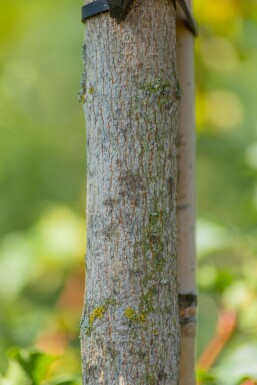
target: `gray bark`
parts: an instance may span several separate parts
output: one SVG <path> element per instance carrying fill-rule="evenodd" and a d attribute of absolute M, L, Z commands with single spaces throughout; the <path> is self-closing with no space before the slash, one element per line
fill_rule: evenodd
<path fill-rule="evenodd" d="M 84 57 L 85 61 L 84 104 L 87 129 L 87 236 L 85 301 L 81 326 L 81 343 L 83 370 L 83 384 L 128 385 L 174 385 L 178 383 L 179 337 L 179 325 L 176 274 L 176 154 L 175 144 L 180 96 L 176 72 L 176 28 L 174 3 L 170 0 L 138 0 L 124 22 L 118 23 L 105 14 L 90 19 L 86 24 Z"/>

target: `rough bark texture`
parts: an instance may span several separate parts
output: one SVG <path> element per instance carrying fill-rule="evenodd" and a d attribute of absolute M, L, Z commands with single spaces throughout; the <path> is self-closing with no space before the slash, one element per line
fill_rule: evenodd
<path fill-rule="evenodd" d="M 84 55 L 85 59 L 85 112 L 87 128 L 87 237 L 85 302 L 81 326 L 81 341 L 84 384 L 153 385 L 175 385 L 178 381 L 179 341 L 179 324 L 176 275 L 176 155 L 175 143 L 180 95 L 180 90 L 176 75 L 175 9 L 172 0 L 139 0 L 133 7 L 125 21 L 119 24 L 110 18 L 108 13 L 91 19 L 86 23 Z"/>
<path fill-rule="evenodd" d="M 194 37 L 185 24 L 183 13 L 178 8 L 177 21 L 177 63 L 179 76 L 182 92 L 178 133 L 178 174 L 177 197 L 177 245 L 178 267 L 178 280 L 179 300 L 181 331 L 180 374 L 179 385 L 195 385 L 195 346 L 197 297 L 196 295 L 195 268 L 196 261 L 195 244 L 195 223 L 196 219 L 195 206 L 195 129 L 194 106 Z"/>

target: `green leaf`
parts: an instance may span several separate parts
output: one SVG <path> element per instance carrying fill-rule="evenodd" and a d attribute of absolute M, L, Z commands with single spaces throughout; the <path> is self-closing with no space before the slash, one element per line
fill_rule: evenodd
<path fill-rule="evenodd" d="M 41 381 L 45 380 L 49 367 L 56 358 L 55 356 L 51 356 L 36 350 L 31 350 L 15 348 L 11 348 L 8 352 L 9 358 L 14 360 L 19 363 L 19 364 L 31 380 L 33 385 L 37 385 L 41 383 Z"/>

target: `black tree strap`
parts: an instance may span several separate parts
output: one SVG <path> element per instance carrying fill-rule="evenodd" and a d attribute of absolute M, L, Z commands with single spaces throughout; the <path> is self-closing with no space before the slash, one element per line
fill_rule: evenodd
<path fill-rule="evenodd" d="M 198 27 L 197 23 L 193 17 L 189 8 L 185 0 L 177 0 L 177 1 L 182 9 L 185 15 L 187 24 L 190 30 L 194 35 L 194 36 L 198 36 Z"/>
<path fill-rule="evenodd" d="M 105 12 L 109 11 L 109 6 L 107 0 L 96 0 L 82 7 L 82 22 L 84 23 L 87 19 L 91 17 L 99 14 Z"/>
<path fill-rule="evenodd" d="M 83 23 L 88 19 L 92 17 L 101 13 L 106 12 L 110 10 L 111 17 L 113 17 L 119 20 L 124 19 L 128 11 L 129 7 L 133 0 L 96 0 L 92 2 L 83 6 L 82 9 L 82 21 Z M 182 9 L 185 15 L 187 24 L 191 32 L 196 36 L 198 35 L 198 27 L 196 21 L 195 21 L 185 0 L 173 0 L 176 6 L 176 1 L 178 2 Z"/>

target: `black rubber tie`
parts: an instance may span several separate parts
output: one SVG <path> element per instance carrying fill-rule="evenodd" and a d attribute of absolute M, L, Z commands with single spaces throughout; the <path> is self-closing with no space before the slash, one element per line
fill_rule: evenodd
<path fill-rule="evenodd" d="M 101 13 L 109 11 L 109 6 L 107 1 L 105 0 L 96 0 L 92 2 L 83 6 L 82 9 L 82 21 L 83 23 L 88 19 L 92 17 Z"/>

